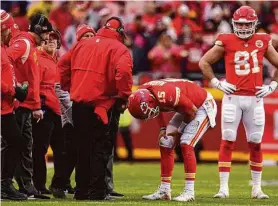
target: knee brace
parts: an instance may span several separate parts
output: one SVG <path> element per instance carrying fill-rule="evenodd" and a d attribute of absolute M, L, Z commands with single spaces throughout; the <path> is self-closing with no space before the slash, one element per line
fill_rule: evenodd
<path fill-rule="evenodd" d="M 249 142 L 254 143 L 261 143 L 263 135 L 264 134 L 260 132 L 256 132 L 249 135 Z"/>
<path fill-rule="evenodd" d="M 222 130 L 222 139 L 225 140 L 234 142 L 236 139 L 236 132 L 230 129 L 224 129 L 226 130 Z"/>

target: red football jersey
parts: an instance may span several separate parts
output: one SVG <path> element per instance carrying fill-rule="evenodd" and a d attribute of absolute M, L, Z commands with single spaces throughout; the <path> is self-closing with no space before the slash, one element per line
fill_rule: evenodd
<path fill-rule="evenodd" d="M 168 78 L 170 79 L 165 79 L 154 81 L 148 82 L 138 88 L 143 89 L 148 89 L 155 97 L 159 101 L 159 105 L 160 111 L 165 112 L 175 111 L 179 113 L 184 114 L 191 110 L 194 104 L 197 108 L 201 107 L 207 96 L 207 92 L 202 88 L 196 84 L 190 81 L 182 79 L 174 79 Z"/>
<path fill-rule="evenodd" d="M 256 86 L 262 86 L 263 82 L 263 58 L 267 50 L 269 45 L 271 45 L 271 39 L 270 35 L 263 33 L 258 33 L 254 34 L 250 39 L 245 40 L 238 38 L 235 34 L 232 33 L 228 34 L 220 34 L 217 39 L 215 43 L 216 45 L 223 46 L 225 50 L 225 61 L 226 77 L 226 81 L 236 86 L 237 90 L 234 94 L 236 95 L 240 95 L 255 96 L 256 90 L 257 92 Z"/>

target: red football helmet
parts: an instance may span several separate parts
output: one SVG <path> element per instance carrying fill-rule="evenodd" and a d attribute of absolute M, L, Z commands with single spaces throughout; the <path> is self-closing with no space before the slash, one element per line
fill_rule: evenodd
<path fill-rule="evenodd" d="M 131 115 L 136 118 L 138 119 L 147 120 L 153 118 L 154 118 L 158 115 L 160 111 L 159 110 L 158 102 L 154 96 L 149 90 L 145 89 L 139 89 L 129 97 L 128 102 L 128 109 Z"/>
<path fill-rule="evenodd" d="M 246 39 L 250 37 L 255 33 L 256 27 L 258 23 L 258 19 L 255 10 L 248 6 L 242 6 L 238 9 L 237 9 L 233 15 L 232 22 L 233 28 L 235 35 L 242 39 Z"/>

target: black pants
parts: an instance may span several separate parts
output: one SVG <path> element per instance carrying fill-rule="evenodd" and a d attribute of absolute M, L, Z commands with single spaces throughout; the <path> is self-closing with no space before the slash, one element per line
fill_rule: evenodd
<path fill-rule="evenodd" d="M 16 164 L 19 162 L 20 158 L 20 153 L 22 153 L 24 149 L 25 144 L 26 144 L 21 134 L 20 129 L 17 124 L 15 115 L 12 113 L 4 115 L 1 115 L 1 137 L 2 135 L 1 144 L 1 181 L 3 180 L 12 179 L 14 175 L 16 167 Z"/>
<path fill-rule="evenodd" d="M 121 134 L 124 141 L 125 146 L 127 150 L 128 154 L 127 160 L 129 161 L 133 161 L 134 157 L 133 156 L 133 150 L 131 134 L 130 129 L 129 127 L 121 127 L 120 126 L 119 131 Z M 116 150 L 117 146 L 115 143 L 115 155 L 117 159 L 118 157 L 117 153 L 116 155 Z"/>
<path fill-rule="evenodd" d="M 64 125 L 63 130 L 65 142 L 65 152 L 67 159 L 66 157 L 65 164 L 65 173 L 66 173 L 64 177 L 65 179 L 65 183 L 66 185 L 70 185 L 70 181 L 71 175 L 73 172 L 75 168 L 77 160 L 77 145 L 76 147 L 77 142 L 75 141 L 77 141 L 74 137 L 74 130 L 73 126 L 69 123 Z"/>
<path fill-rule="evenodd" d="M 111 193 L 114 189 L 113 174 L 113 167 L 115 151 L 115 146 L 118 129 L 120 114 L 116 109 L 114 106 L 111 110 L 111 121 L 109 130 L 109 134 L 112 145 L 112 148 L 109 155 L 108 163 L 106 169 L 106 173 L 105 182 L 106 180 L 107 193 Z"/>
<path fill-rule="evenodd" d="M 49 145 L 50 145 L 53 151 L 54 165 L 54 179 L 57 174 L 58 176 L 62 175 L 64 169 L 63 165 L 64 155 L 63 153 L 64 149 L 64 141 L 61 122 L 61 117 L 48 108 L 44 115 L 44 118 L 37 123 L 37 120 L 34 119 L 32 122 L 33 126 L 33 137 L 34 141 L 33 146 L 33 160 L 34 170 L 33 181 L 35 186 L 37 190 L 41 190 L 45 188 L 47 173 L 46 163 L 45 156 L 47 152 Z"/>
<path fill-rule="evenodd" d="M 91 199 L 102 199 L 106 196 L 107 192 L 105 179 L 107 163 L 112 150 L 112 144 L 111 139 L 109 134 L 110 126 L 112 120 L 111 116 L 111 111 L 108 112 L 109 121 L 108 125 L 104 125 L 102 122 L 94 112 L 94 108 L 88 105 L 83 104 L 79 103 L 73 103 L 73 120 L 75 133 L 75 137 L 78 141 L 77 142 L 77 154 L 76 177 L 76 197 L 88 196 L 89 195 Z"/>
<path fill-rule="evenodd" d="M 19 127 L 25 143 L 23 152 L 21 152 L 21 155 L 20 160 L 17 165 L 15 173 L 15 178 L 18 184 L 19 188 L 19 189 L 23 189 L 27 185 L 33 184 L 32 183 L 33 170 L 32 153 L 33 138 L 32 135 L 32 125 L 31 121 L 32 117 L 32 111 L 26 108 L 20 107 L 15 111 L 16 116 L 16 120 Z"/>

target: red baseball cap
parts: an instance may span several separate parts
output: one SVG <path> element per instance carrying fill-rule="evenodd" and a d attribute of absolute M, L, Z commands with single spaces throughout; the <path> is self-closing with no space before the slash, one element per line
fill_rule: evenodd
<path fill-rule="evenodd" d="M 77 41 L 79 41 L 85 33 L 90 32 L 92 32 L 94 35 L 95 37 L 96 33 L 95 31 L 91 26 L 84 24 L 80 25 L 79 25 L 77 29 L 76 36 Z"/>
<path fill-rule="evenodd" d="M 120 18 L 116 17 L 112 17 L 108 19 L 105 24 L 105 28 L 106 28 L 117 31 L 119 33 L 122 35 L 123 35 L 124 38 L 127 39 L 127 37 L 124 30 L 124 26 Z M 121 29 L 123 30 L 119 32 L 118 30 L 119 30 Z"/>
<path fill-rule="evenodd" d="M 4 31 L 8 29 L 14 25 L 14 21 L 11 15 L 6 12 L 5 10 L 1 10 L 1 31 Z"/>

